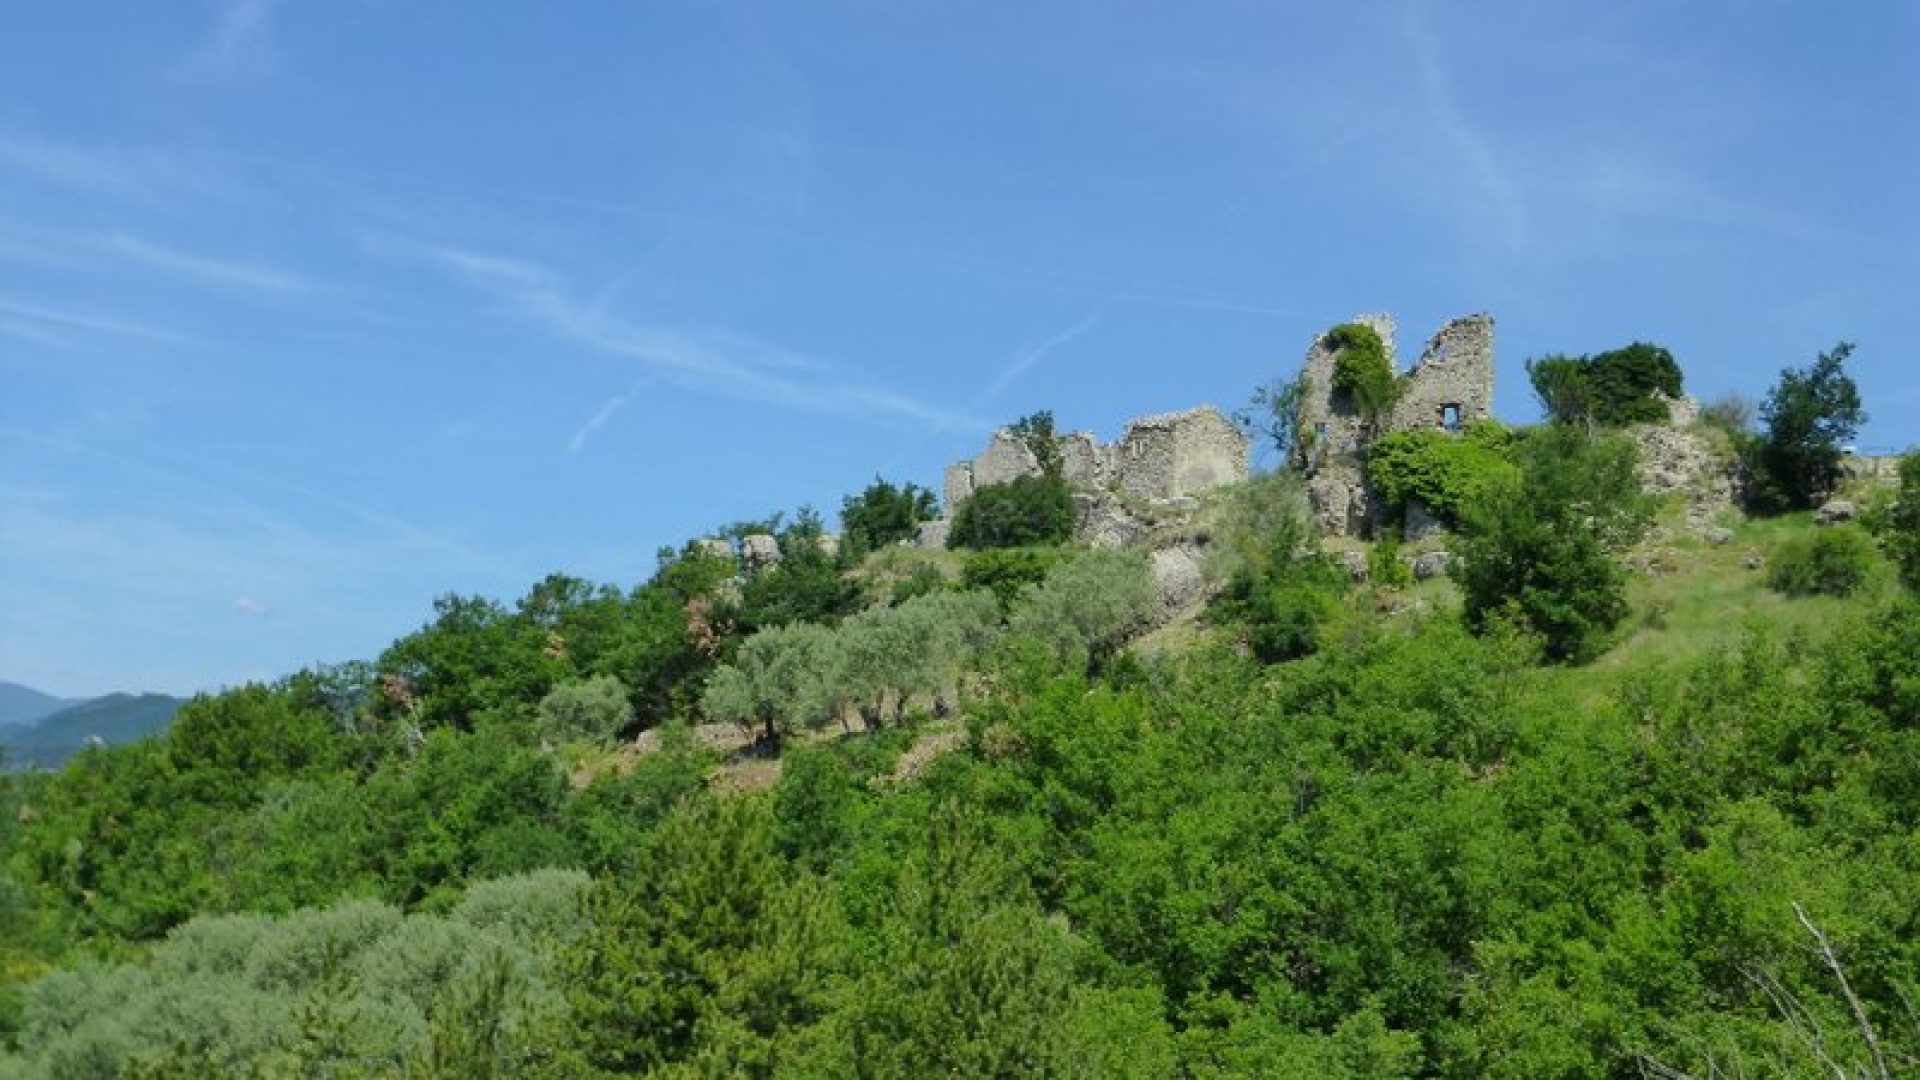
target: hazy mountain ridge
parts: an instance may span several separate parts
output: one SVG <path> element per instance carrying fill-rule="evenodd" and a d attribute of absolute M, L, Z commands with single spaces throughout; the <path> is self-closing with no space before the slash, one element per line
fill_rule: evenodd
<path fill-rule="evenodd" d="M 0 681 L 0 727 L 29 724 L 85 700 L 60 698 L 18 683 Z"/>
<path fill-rule="evenodd" d="M 86 745 L 89 738 L 97 738 L 107 745 L 117 745 L 141 739 L 164 728 L 185 700 L 158 693 L 116 693 L 74 701 L 55 698 L 19 684 L 0 684 L 0 702 L 9 710 L 3 715 L 23 718 L 0 721 L 0 749 L 7 767 L 57 768 Z M 16 712 L 16 703 L 31 703 L 37 699 L 55 703 L 51 710 L 34 716 L 23 708 Z"/>

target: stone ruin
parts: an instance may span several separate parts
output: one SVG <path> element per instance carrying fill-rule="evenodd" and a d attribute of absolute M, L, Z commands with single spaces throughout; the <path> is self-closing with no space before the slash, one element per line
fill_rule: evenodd
<path fill-rule="evenodd" d="M 1106 445 L 1084 431 L 1057 438 L 1064 477 L 1072 490 L 1076 508 L 1076 539 L 1097 547 L 1123 547 L 1143 541 L 1160 518 L 1191 513 L 1199 493 L 1248 479 L 1249 445 L 1242 430 L 1216 408 L 1206 406 L 1131 420 L 1118 440 Z M 982 454 L 946 468 L 944 504 L 949 514 L 978 489 L 1041 473 L 1040 463 L 1011 430 L 995 430 Z M 925 547 L 944 546 L 950 519 L 924 525 L 918 542 Z"/>
<path fill-rule="evenodd" d="M 1494 363 L 1494 319 L 1479 313 L 1450 321 L 1430 340 L 1413 367 L 1403 374 L 1401 395 L 1387 415 L 1369 420 L 1349 397 L 1332 389 L 1336 353 L 1325 332 L 1315 338 L 1306 355 L 1290 462 L 1305 478 L 1311 509 L 1323 534 L 1339 536 L 1367 535 L 1384 525 L 1385 510 L 1365 477 L 1366 452 L 1376 439 L 1391 432 L 1424 429 L 1458 432 L 1474 422 L 1491 418 Z M 1383 342 L 1389 364 L 1398 373 L 1393 321 L 1387 315 L 1371 314 L 1350 320 L 1374 329 Z M 1409 506 L 1408 535 L 1430 532 L 1433 522 L 1422 507 Z"/>

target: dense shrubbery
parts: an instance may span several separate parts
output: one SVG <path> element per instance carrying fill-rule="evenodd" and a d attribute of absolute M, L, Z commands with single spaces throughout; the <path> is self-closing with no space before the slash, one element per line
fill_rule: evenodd
<path fill-rule="evenodd" d="M 1069 551 L 1059 547 L 1031 547 L 986 550 L 970 553 L 962 570 L 961 582 L 965 587 L 990 589 L 1005 607 L 1010 608 L 1023 590 L 1042 581 L 1052 570 L 1069 557 Z"/>
<path fill-rule="evenodd" d="M 1512 479 L 1516 470 L 1510 458 L 1514 435 L 1495 421 L 1482 421 L 1469 425 L 1461 435 L 1426 429 L 1396 432 L 1383 436 L 1370 447 L 1367 457 L 1367 473 L 1376 491 L 1389 505 L 1401 510 L 1409 499 L 1418 499 L 1434 515 L 1454 526 L 1460 522 L 1464 508 L 1493 488 Z"/>
<path fill-rule="evenodd" d="M 1617 1077 L 1640 1075 L 1899 1075 L 1920 1068 L 1920 848 L 1920 602 L 1760 606 L 1774 617 L 1821 616 L 1790 631 L 1761 622 L 1668 658 L 1625 652 L 1591 667 L 1538 666 L 1536 637 L 1558 658 L 1587 656 L 1620 610 L 1615 551 L 1641 523 L 1629 451 L 1565 426 L 1524 440 L 1514 474 L 1465 500 L 1462 579 L 1467 608 L 1479 635 L 1445 609 L 1374 613 L 1310 547 L 1297 481 L 1265 476 L 1233 493 L 1210 526 L 1221 632 L 1186 651 L 1114 653 L 1156 601 L 1142 560 L 1112 553 L 980 552 L 964 572 L 974 584 L 854 612 L 795 578 L 779 607 L 817 614 L 743 635 L 731 558 L 675 557 L 631 594 L 551 577 L 513 609 L 455 599 L 374 667 L 342 666 L 196 700 L 153 742 L 86 752 L 61 773 L 0 777 L 0 1076 L 658 1076 Z M 583 768 L 541 743 L 687 715 L 703 690 L 715 712 L 783 732 L 861 714 L 876 731 L 789 749 L 772 792 L 723 794 L 678 724 L 662 733 L 666 751 Z M 882 720 L 960 705 L 962 750 L 894 772 L 913 733 Z"/>
<path fill-rule="evenodd" d="M 1768 584 L 1777 591 L 1794 596 L 1820 595 L 1845 596 L 1859 588 L 1868 580 L 1877 557 L 1873 542 L 1861 529 L 1841 525 L 1794 537 L 1773 553 L 1768 569 Z"/>
<path fill-rule="evenodd" d="M 1645 673 L 1535 668 L 1521 639 L 1471 636 L 1447 616 L 1354 622 L 1337 648 L 1271 668 L 1206 648 L 1171 661 L 1117 664 L 1101 679 L 1029 652 L 993 673 L 999 691 L 971 709 L 975 752 L 948 756 L 907 791 L 876 787 L 857 741 L 789 756 L 787 776 L 769 796 L 699 795 L 699 763 L 667 755 L 571 793 L 509 727 L 439 728 L 414 752 L 398 738 L 363 782 L 352 764 L 387 736 L 334 722 L 305 689 L 255 689 L 199 705 L 184 730 L 148 746 L 89 753 L 59 776 L 24 779 L 21 837 L 6 866 L 50 915 L 91 926 L 99 944 L 153 942 L 134 963 L 66 969 L 28 985 L 9 1064 L 30 1075 L 587 1076 L 639 1072 L 667 1075 L 1580 1076 L 1633 1075 L 1642 1068 L 1796 1073 L 1818 1061 L 1802 1033 L 1817 1022 L 1822 1053 L 1850 1076 L 1873 1066 L 1860 1023 L 1799 916 L 1828 936 L 1891 1073 L 1914 1069 L 1920 1038 L 1901 1002 L 1917 989 L 1920 778 L 1911 719 L 1920 709 L 1920 606 L 1848 612 L 1810 636 L 1754 631 L 1736 645 Z M 107 915 L 244 865 L 275 865 L 284 915 L 242 914 L 110 927 Z M 389 902 L 331 900 L 466 849 L 477 866 L 576 862 L 597 874 L 537 873 L 389 891 Z M 1119 624 L 1107 584 L 1077 561 L 1083 580 L 1042 585 L 1046 625 Z M 285 822 L 227 843 L 214 804 Z M 174 909 L 184 915 L 257 907 L 251 898 L 207 892 Z M 329 850 L 383 859 L 359 881 L 331 876 Z M 133 844 L 104 877 L 88 852 L 128 828 Z M 198 843 L 164 841 L 152 818 L 188 819 Z M 571 853 L 538 850 L 541 833 L 563 836 Z"/>
<path fill-rule="evenodd" d="M 878 477 L 859 495 L 846 497 L 841 510 L 842 542 L 850 558 L 913 538 L 922 522 L 932 520 L 938 516 L 937 498 L 932 491 L 910 483 L 898 487 Z"/>
<path fill-rule="evenodd" d="M 1590 356 L 1550 356 L 1528 361 L 1526 370 L 1544 410 L 1552 422 L 1616 427 L 1644 423 L 1665 423 L 1669 417 L 1665 400 L 1683 395 L 1683 377 L 1677 362 L 1664 347 L 1638 342 L 1626 347 Z"/>
<path fill-rule="evenodd" d="M 1886 510 L 1880 530 L 1883 544 L 1908 588 L 1920 591 L 1920 451 L 1912 451 L 1902 458 L 1899 467 L 1899 488 L 1894 502 Z"/>
<path fill-rule="evenodd" d="M 1045 475 L 1020 476 L 1010 482 L 982 487 L 958 505 L 947 542 L 950 548 L 987 549 L 1062 544 L 1071 537 L 1074 525 L 1074 510 L 1068 485 L 1059 476 Z"/>
<path fill-rule="evenodd" d="M 566 1013 L 551 981 L 555 954 L 585 929 L 578 903 L 589 883 L 585 873 L 549 871 L 477 884 L 447 915 L 412 915 L 378 902 L 351 900 L 277 917 L 242 915 L 199 918 L 179 928 L 139 964 L 54 973 L 29 989 L 19 1038 L 23 1054 L 59 1076 L 207 1077 L 240 1075 L 502 1077 L 517 1075 L 551 1059 L 552 1029 Z"/>
<path fill-rule="evenodd" d="M 1609 632 L 1626 616 L 1625 575 L 1613 556 L 1638 537 L 1649 516 L 1635 471 L 1635 448 L 1621 436 L 1594 438 L 1577 429 L 1560 425 L 1537 433 L 1517 446 L 1518 470 L 1483 489 L 1463 510 L 1464 535 L 1455 550 L 1462 565 L 1453 572 L 1463 589 L 1467 622 L 1478 631 L 1509 622 L 1540 636 L 1551 659 L 1579 662 L 1599 654 Z"/>
<path fill-rule="evenodd" d="M 1264 663 L 1279 663 L 1309 655 L 1319 648 L 1326 626 L 1336 618 L 1349 576 L 1314 549 L 1295 490 L 1285 477 L 1259 481 L 1243 493 L 1224 527 L 1221 543 L 1225 585 L 1210 609 L 1214 621 L 1244 628 L 1248 649 Z"/>

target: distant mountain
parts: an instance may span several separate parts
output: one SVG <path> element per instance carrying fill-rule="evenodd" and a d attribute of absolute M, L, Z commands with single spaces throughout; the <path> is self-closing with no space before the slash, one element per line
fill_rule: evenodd
<path fill-rule="evenodd" d="M 62 699 L 16 683 L 0 681 L 0 727 L 31 723 L 67 707 L 80 703 L 80 699 Z"/>
<path fill-rule="evenodd" d="M 36 767 L 57 768 L 95 737 L 105 744 L 114 745 L 135 741 L 164 728 L 184 701 L 162 694 L 133 695 L 118 693 L 69 705 L 28 724 L 0 727 L 0 748 L 8 768 Z"/>

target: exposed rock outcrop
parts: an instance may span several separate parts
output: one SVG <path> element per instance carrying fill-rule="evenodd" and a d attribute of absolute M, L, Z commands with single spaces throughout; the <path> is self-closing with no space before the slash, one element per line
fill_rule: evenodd
<path fill-rule="evenodd" d="M 1150 557 L 1150 569 L 1159 595 L 1162 621 L 1178 615 L 1203 599 L 1206 594 L 1206 580 L 1202 567 L 1202 557 L 1199 549 L 1191 545 L 1182 545 L 1153 552 Z"/>
<path fill-rule="evenodd" d="M 1736 488 L 1735 463 L 1708 439 L 1694 432 L 1660 425 L 1638 425 L 1626 432 L 1639 449 L 1638 474 L 1643 491 L 1658 497 L 1677 495 L 1687 498 L 1686 518 L 1691 529 L 1705 530 L 1715 518 L 1732 507 Z"/>

